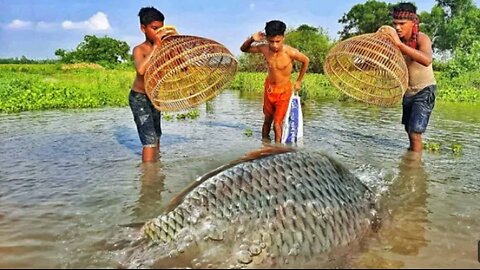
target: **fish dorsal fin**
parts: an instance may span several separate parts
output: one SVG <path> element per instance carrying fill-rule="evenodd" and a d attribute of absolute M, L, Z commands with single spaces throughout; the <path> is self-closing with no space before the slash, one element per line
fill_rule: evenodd
<path fill-rule="evenodd" d="M 170 202 L 165 209 L 165 213 L 169 212 L 176 208 L 184 200 L 185 196 L 208 179 L 218 174 L 223 171 L 242 163 L 247 162 L 254 160 L 263 158 L 274 155 L 290 152 L 296 151 L 294 148 L 281 146 L 269 146 L 248 153 L 244 156 L 240 158 L 225 165 L 219 167 L 201 176 L 188 186 L 182 191 L 173 198 L 172 198 Z"/>

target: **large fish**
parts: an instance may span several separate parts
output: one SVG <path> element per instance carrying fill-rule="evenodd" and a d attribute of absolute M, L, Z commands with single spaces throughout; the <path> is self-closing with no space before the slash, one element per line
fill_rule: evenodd
<path fill-rule="evenodd" d="M 330 260 L 332 252 L 343 250 L 351 244 L 357 242 L 370 231 L 375 217 L 375 205 L 373 193 L 359 180 L 342 165 L 325 154 L 285 148 L 271 148 L 258 151 L 230 164 L 221 167 L 201 177 L 174 199 L 164 214 L 146 223 L 142 228 L 143 236 L 148 239 L 150 246 L 161 246 L 163 251 L 171 261 L 151 259 L 151 266 L 160 267 L 177 267 L 181 265 L 188 267 L 281 267 L 304 266 L 319 267 Z M 176 260 L 192 246 L 197 248 L 193 255 Z"/>

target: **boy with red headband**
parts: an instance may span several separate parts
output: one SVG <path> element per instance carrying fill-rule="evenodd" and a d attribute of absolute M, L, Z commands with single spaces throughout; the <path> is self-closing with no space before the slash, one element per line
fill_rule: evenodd
<path fill-rule="evenodd" d="M 264 89 L 265 89 L 263 110 L 265 117 L 262 132 L 262 137 L 264 141 L 270 141 L 270 133 L 272 121 L 274 125 L 275 142 L 280 144 L 282 136 L 282 123 L 287 110 L 292 92 L 292 88 L 296 91 L 300 90 L 302 80 L 307 70 L 309 61 L 308 57 L 301 53 L 296 49 L 283 44 L 286 27 L 285 23 L 275 20 L 266 23 L 265 34 L 259 32 L 254 34 L 245 41 L 240 48 L 242 52 L 251 53 L 262 53 L 268 65 L 268 75 L 265 80 Z M 303 63 L 295 85 L 292 85 L 290 79 L 293 68 L 293 63 L 295 60 Z M 266 39 L 267 44 L 262 43 L 251 46 L 253 42 L 258 42 Z"/>
<path fill-rule="evenodd" d="M 434 75 L 432 67 L 432 43 L 429 37 L 425 34 L 419 31 L 419 20 L 416 11 L 416 7 L 411 3 L 401 3 L 394 6 L 392 14 L 394 28 L 383 26 L 378 30 L 389 34 L 396 45 L 404 55 L 408 69 L 409 77 L 409 85 L 402 102 L 403 107 L 402 124 L 404 124 L 410 140 L 410 146 L 409 150 L 418 152 L 422 150 L 422 134 L 426 131 L 430 116 L 435 104 L 436 81 Z"/>

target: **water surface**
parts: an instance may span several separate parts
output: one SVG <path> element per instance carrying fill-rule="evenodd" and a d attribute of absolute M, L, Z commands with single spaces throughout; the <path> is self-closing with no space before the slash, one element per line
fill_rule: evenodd
<path fill-rule="evenodd" d="M 141 148 L 129 108 L 32 112 L 0 116 L 0 268 L 37 268 L 119 267 L 119 260 L 128 240 L 134 237 L 135 229 L 122 225 L 143 222 L 160 214 L 170 199 L 197 177 L 250 151 L 261 147 L 262 105 L 260 96 L 243 97 L 237 92 L 226 91 L 206 106 L 200 106 L 200 117 L 195 120 L 162 121 L 164 134 L 161 139 L 161 157 L 156 164 L 141 164 Z M 349 168 L 363 181 L 380 193 L 385 210 L 385 222 L 379 232 L 372 234 L 345 267 L 381 267 L 478 268 L 477 253 L 477 242 L 480 238 L 479 170 L 480 156 L 480 106 L 452 104 L 437 104 L 424 139 L 442 144 L 440 153 L 425 152 L 419 162 L 406 152 L 408 140 L 401 124 L 401 107 L 379 108 L 357 103 L 320 102 L 304 104 L 304 147 L 328 152 Z M 464 147 L 461 155 L 454 155 L 449 148 L 453 142 L 461 143 Z M 249 137 L 244 134 L 247 129 L 253 130 L 253 136 Z"/>

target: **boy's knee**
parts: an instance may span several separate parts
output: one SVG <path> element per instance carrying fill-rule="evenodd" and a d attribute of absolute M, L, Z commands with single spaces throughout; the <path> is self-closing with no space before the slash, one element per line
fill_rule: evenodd
<path fill-rule="evenodd" d="M 266 117 L 264 121 L 264 125 L 271 125 L 273 121 L 273 118 L 268 118 Z"/>
<path fill-rule="evenodd" d="M 277 130 L 277 128 L 282 128 L 282 123 L 275 122 L 274 125 L 274 126 Z"/>

